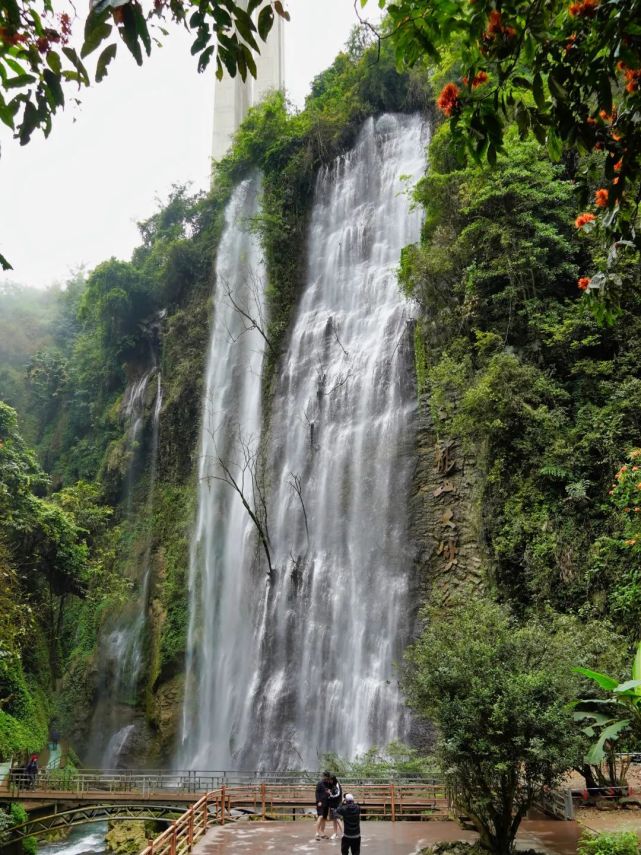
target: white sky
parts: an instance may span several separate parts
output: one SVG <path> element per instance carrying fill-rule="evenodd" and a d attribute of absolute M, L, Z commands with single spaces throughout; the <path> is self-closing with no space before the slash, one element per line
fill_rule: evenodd
<path fill-rule="evenodd" d="M 151 56 L 140 69 L 121 44 L 106 80 L 83 92 L 81 108 L 69 107 L 54 118 L 52 133 L 46 141 L 38 131 L 27 146 L 21 148 L 4 124 L 0 130 L 0 250 L 11 262 L 15 270 L 0 274 L 0 281 L 11 280 L 38 288 L 66 280 L 71 270 L 83 264 L 89 268 L 112 256 L 128 259 L 139 238 L 135 222 L 148 216 L 156 209 L 155 198 L 165 199 L 172 184 L 191 182 L 194 190 L 207 187 L 212 129 L 213 72 L 199 75 L 189 50 L 190 40 L 183 31 L 175 30 L 161 49 L 153 48 Z M 352 0 L 290 0 L 285 4 L 293 18 L 285 27 L 287 93 L 291 100 L 301 107 L 312 79 L 329 64 L 343 46 L 356 19 Z M 370 0 L 367 12 L 374 17 L 377 4 Z"/>

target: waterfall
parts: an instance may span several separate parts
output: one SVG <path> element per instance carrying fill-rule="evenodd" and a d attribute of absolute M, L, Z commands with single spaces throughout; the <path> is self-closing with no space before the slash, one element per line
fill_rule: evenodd
<path fill-rule="evenodd" d="M 263 317 L 264 268 L 258 241 L 248 228 L 248 220 L 258 213 L 260 180 L 255 176 L 241 183 L 233 193 L 225 213 L 225 226 L 218 250 L 215 269 L 214 312 L 206 373 L 198 471 L 198 510 L 190 548 L 189 588 L 190 606 L 181 756 L 185 768 L 219 768 L 228 766 L 234 753 L 230 734 L 243 706 L 256 655 L 253 647 L 252 605 L 255 595 L 251 572 L 256 550 L 256 532 L 243 501 L 255 508 L 261 422 L 260 395 L 264 340 L 248 319 Z M 229 483 L 233 478 L 243 495 Z"/>
<path fill-rule="evenodd" d="M 246 765 L 279 768 L 296 764 L 315 769 L 321 754 L 332 751 L 348 758 L 407 735 L 409 723 L 399 690 L 397 666 L 413 629 L 417 584 L 412 578 L 414 550 L 408 530 L 408 500 L 415 457 L 415 391 L 410 330 L 412 309 L 399 290 L 396 274 L 402 247 L 419 239 L 421 217 L 404 191 L 404 176 L 412 187 L 425 170 L 426 127 L 418 116 L 387 115 L 366 121 L 354 149 L 318 174 L 308 247 L 307 281 L 295 319 L 272 407 L 268 458 L 271 468 L 270 531 L 279 578 L 267 590 L 251 698 L 248 702 L 240 760 Z"/>
<path fill-rule="evenodd" d="M 96 708 L 92 722 L 89 758 L 105 769 L 117 768 L 136 735 L 136 724 L 131 720 L 137 717 L 135 709 L 144 656 L 144 647 L 152 563 L 152 521 L 158 462 L 160 419 L 162 404 L 162 377 L 153 346 L 151 352 L 151 366 L 135 381 L 130 384 L 124 395 L 122 409 L 125 421 L 126 450 L 128 463 L 125 485 L 124 506 L 128 520 L 134 520 L 134 496 L 138 479 L 146 467 L 148 475 L 144 505 L 144 544 L 135 568 L 135 592 L 120 614 L 113 618 L 100 643 L 99 664 L 100 683 Z M 145 413 L 149 400 L 148 387 L 155 376 L 155 388 L 149 433 L 145 431 Z"/>
<path fill-rule="evenodd" d="M 407 505 L 415 456 L 415 384 L 412 365 L 411 307 L 399 291 L 396 274 L 402 247 L 419 239 L 421 216 L 411 205 L 404 178 L 411 187 L 424 172 L 427 129 L 419 117 L 388 115 L 366 121 L 354 148 L 318 174 L 309 234 L 306 282 L 279 372 L 263 449 L 268 490 L 267 512 L 274 573 L 262 582 L 256 573 L 255 533 L 237 497 L 225 485 L 209 484 L 210 433 L 202 432 L 198 522 L 192 546 L 190 634 L 184 729 L 183 763 L 202 768 L 316 768 L 321 753 L 336 752 L 347 757 L 407 735 L 408 724 L 395 669 L 413 629 L 417 584 L 412 578 L 414 552 L 407 526 Z M 233 348 L 218 324 L 212 333 L 204 421 L 217 422 L 210 411 L 219 410 L 258 435 L 258 356 L 249 372 L 247 357 Z M 235 257 L 258 257 L 250 239 L 235 226 L 239 215 L 247 212 L 247 186 L 240 186 L 230 204 L 216 269 L 243 290 L 248 262 L 241 271 L 226 271 Z M 222 328 L 238 319 L 223 310 Z"/>

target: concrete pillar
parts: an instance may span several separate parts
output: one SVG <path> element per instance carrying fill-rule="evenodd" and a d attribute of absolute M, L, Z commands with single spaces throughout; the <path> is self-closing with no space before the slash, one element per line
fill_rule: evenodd
<path fill-rule="evenodd" d="M 232 79 L 226 71 L 222 80 L 215 80 L 214 89 L 214 119 L 212 149 L 212 158 L 219 161 L 227 152 L 234 134 L 246 116 L 250 107 L 256 105 L 269 93 L 275 90 L 283 90 L 285 85 L 284 52 L 284 22 L 277 14 L 272 29 L 266 42 L 258 41 L 262 52 L 256 57 L 257 75 L 256 81 L 250 77 L 244 82 L 239 75 Z"/>

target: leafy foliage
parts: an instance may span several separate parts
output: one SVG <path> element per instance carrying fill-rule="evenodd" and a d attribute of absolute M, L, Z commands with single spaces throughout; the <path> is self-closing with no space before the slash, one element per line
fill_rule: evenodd
<path fill-rule="evenodd" d="M 458 82 L 448 81 L 436 102 L 450 122 L 453 145 L 460 158 L 467 152 L 478 162 L 485 158 L 493 166 L 504 149 L 506 130 L 515 123 L 522 140 L 532 133 L 556 161 L 565 152 L 602 152 L 596 160 L 585 160 L 575 177 L 580 180 L 582 206 L 591 201 L 598 217 L 590 213 L 583 227 L 592 228 L 595 221 L 609 255 L 599 261 L 600 272 L 583 281 L 596 311 L 603 314 L 609 303 L 619 304 L 622 284 L 618 261 L 621 250 L 631 250 L 634 258 L 641 246 L 638 230 L 638 204 L 641 181 L 641 139 L 638 116 L 641 99 L 641 43 L 638 23 L 641 7 L 637 1 L 620 3 L 615 0 L 553 0 L 460 3 L 454 4 L 440 0 L 381 0 L 380 6 L 387 8 L 388 18 L 382 37 L 392 40 L 400 67 L 423 62 L 444 62 Z"/>
<path fill-rule="evenodd" d="M 579 624 L 547 614 L 518 623 L 505 607 L 479 599 L 457 603 L 448 611 L 432 609 L 424 615 L 427 622 L 422 634 L 407 654 L 405 686 L 409 700 L 415 711 L 438 726 L 437 758 L 459 809 L 468 815 L 480 834 L 483 847 L 501 855 L 511 852 L 518 827 L 527 810 L 546 788 L 556 786 L 571 767 L 575 766 L 581 747 L 567 706 L 578 686 L 571 673 L 572 650 L 581 646 Z"/>
<path fill-rule="evenodd" d="M 420 336 L 431 345 L 423 349 L 425 388 L 437 433 L 461 438 L 483 473 L 481 501 L 484 531 L 499 593 L 518 608 L 545 602 L 562 611 L 611 616 L 634 637 L 638 626 L 639 589 L 633 552 L 618 535 L 623 523 L 606 499 L 612 472 L 638 433 L 637 405 L 640 387 L 638 337 L 641 314 L 638 269 L 632 262 L 624 268 L 625 293 L 619 323 L 610 329 L 599 324 L 583 301 L 577 300 L 576 276 L 591 254 L 600 252 L 593 236 L 577 239 L 573 220 L 571 176 L 566 166 L 552 164 L 533 141 L 521 141 L 515 128 L 506 133 L 498 170 L 475 162 L 461 167 L 452 152 L 450 128 L 441 125 L 430 146 L 430 170 L 416 192 L 427 213 L 422 243 L 404 250 L 400 272 L 402 286 L 421 303 Z"/>
<path fill-rule="evenodd" d="M 627 832 L 593 834 L 585 831 L 578 842 L 578 855 L 638 855 L 638 839 L 634 831 Z"/>
<path fill-rule="evenodd" d="M 620 751 L 620 741 L 631 734 L 633 738 L 633 747 L 635 747 L 641 735 L 641 644 L 639 644 L 633 661 L 631 679 L 621 682 L 605 674 L 585 668 L 575 668 L 576 672 L 581 674 L 593 681 L 606 697 L 579 700 L 575 706 L 574 719 L 585 724 L 583 731 L 592 739 L 596 738 L 585 758 L 585 762 L 600 769 L 602 765 L 607 765 L 611 785 L 619 786 L 625 784 L 626 765 L 617 771 L 617 751 Z"/>
<path fill-rule="evenodd" d="M 239 74 L 243 79 L 256 73 L 254 54 L 260 51 L 259 43 L 267 38 L 276 17 L 289 18 L 280 0 L 250 0 L 249 5 L 231 0 L 207 0 L 203 2 L 176 0 L 158 0 L 147 14 L 138 0 L 92 0 L 85 21 L 78 20 L 75 7 L 69 2 L 62 11 L 56 11 L 52 0 L 7 0 L 0 9 L 0 120 L 16 131 L 21 144 L 26 144 L 37 127 L 47 136 L 51 130 L 53 114 L 65 106 L 65 92 L 71 84 L 76 89 L 90 85 L 91 76 L 83 61 L 101 47 L 93 76 L 98 83 L 105 77 L 121 42 L 126 47 L 138 64 L 142 65 L 144 55 L 150 56 L 153 42 L 166 33 L 162 25 L 168 20 L 181 24 L 194 33 L 192 54 L 198 56 L 198 70 L 203 72 L 215 57 L 217 77 L 222 77 L 224 69 L 232 76 Z M 72 29 L 84 25 L 84 40 L 79 54 L 71 42 Z M 10 265 L 0 258 L 5 268 Z"/>

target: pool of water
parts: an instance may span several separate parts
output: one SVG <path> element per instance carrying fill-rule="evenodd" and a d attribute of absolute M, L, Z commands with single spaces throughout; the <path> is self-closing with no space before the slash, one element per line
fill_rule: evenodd
<path fill-rule="evenodd" d="M 108 826 L 104 823 L 92 823 L 74 828 L 66 840 L 40 845 L 38 849 L 38 855 L 100 855 L 109 851 L 104 839 Z"/>

